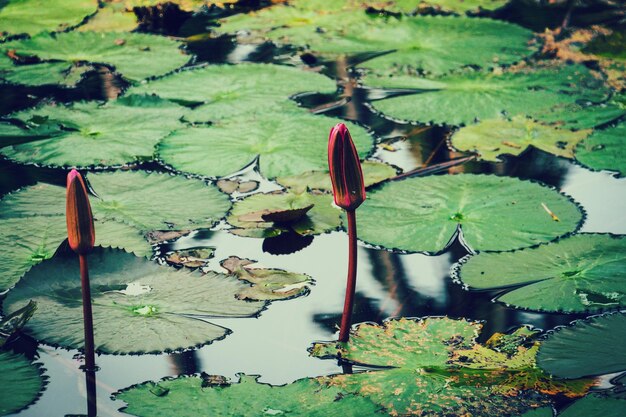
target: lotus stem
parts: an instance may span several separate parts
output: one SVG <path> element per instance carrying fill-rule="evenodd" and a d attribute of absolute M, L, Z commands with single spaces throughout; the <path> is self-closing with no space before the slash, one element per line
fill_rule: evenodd
<path fill-rule="evenodd" d="M 357 242 L 356 215 L 355 210 L 347 210 L 349 247 L 348 260 L 348 266 L 347 283 L 342 317 L 339 336 L 339 342 L 346 343 L 349 341 L 349 336 L 351 324 L 351 318 L 353 307 L 356 284 L 357 268 Z"/>

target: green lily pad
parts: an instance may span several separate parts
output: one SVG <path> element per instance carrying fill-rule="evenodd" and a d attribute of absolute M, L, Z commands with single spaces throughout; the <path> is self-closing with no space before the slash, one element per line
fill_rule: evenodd
<path fill-rule="evenodd" d="M 18 56 L 34 56 L 44 61 L 85 62 L 111 65 L 126 78 L 132 81 L 138 81 L 153 76 L 164 75 L 186 64 L 189 59 L 179 48 L 181 43 L 166 37 L 153 35 L 134 33 L 98 32 L 68 32 L 54 35 L 44 33 L 28 39 L 17 40 L 0 44 L 0 55 L 4 56 L 9 51 L 13 49 Z M 25 68 L 42 64 L 15 65 L 13 71 L 18 72 Z M 45 74 L 42 70 L 42 76 L 45 81 Z"/>
<path fill-rule="evenodd" d="M 298 110 L 284 113 L 263 113 L 256 117 L 231 119 L 212 126 L 203 126 L 184 129 L 175 132 L 161 142 L 158 148 L 158 154 L 164 162 L 178 170 L 208 177 L 219 177 L 234 173 L 253 162 L 258 157 L 259 171 L 267 178 L 294 175 L 307 171 L 324 169 L 328 166 L 327 153 L 327 140 L 329 128 L 342 120 L 317 116 Z M 365 157 L 373 146 L 373 137 L 363 128 L 357 125 L 350 124 L 353 139 L 361 157 Z"/>
<path fill-rule="evenodd" d="M 262 113 L 278 113 L 295 106 L 288 98 L 296 94 L 308 92 L 334 93 L 337 87 L 335 81 L 318 73 L 291 67 L 269 64 L 241 64 L 237 65 L 213 65 L 187 70 L 131 88 L 127 94 L 154 94 L 166 99 L 199 105 L 185 116 L 189 121 L 204 122 Z"/>
<path fill-rule="evenodd" d="M 138 24 L 137 17 L 131 7 L 121 3 L 108 1 L 99 8 L 96 14 L 90 17 L 87 22 L 76 29 L 78 31 L 91 31 L 98 32 L 107 31 L 122 32 L 131 31 L 137 28 Z"/>
<path fill-rule="evenodd" d="M 590 103 L 583 104 L 575 103 L 570 103 L 558 105 L 537 116 L 544 122 L 563 128 L 572 129 L 587 129 L 606 124 L 616 120 L 626 115 L 626 107 L 613 98 L 607 102 L 598 104 Z"/>
<path fill-rule="evenodd" d="M 573 131 L 550 127 L 526 118 L 517 116 L 511 120 L 497 119 L 486 120 L 476 124 L 463 127 L 451 137 L 453 147 L 462 151 L 472 151 L 478 153 L 483 160 L 492 161 L 499 161 L 498 155 L 519 155 L 531 146 L 549 153 L 567 158 L 573 158 L 575 145 L 588 136 L 591 131 Z"/>
<path fill-rule="evenodd" d="M 221 266 L 227 270 L 229 274 L 235 275 L 241 280 L 248 282 L 253 286 L 244 289 L 235 296 L 239 299 L 246 300 L 258 300 L 263 301 L 288 299 L 298 297 L 305 294 L 309 291 L 308 285 L 312 284 L 312 280 L 310 276 L 277 269 L 257 268 L 249 266 L 257 262 L 247 259 L 242 259 L 235 256 L 232 256 L 221 262 Z"/>
<path fill-rule="evenodd" d="M 34 313 L 37 307 L 35 302 L 31 300 L 23 307 L 4 317 L 0 321 L 0 348 L 5 345 L 8 340 L 17 332 L 22 329 L 24 325 L 28 322 Z"/>
<path fill-rule="evenodd" d="M 51 126 L 49 132 L 50 138 L 4 148 L 0 152 L 6 157 L 24 163 L 36 163 L 49 166 L 69 166 L 76 167 L 99 166 L 112 166 L 152 159 L 156 144 L 163 138 L 182 125 L 179 120 L 186 109 L 173 103 L 153 98 L 145 98 L 136 104 L 128 100 L 113 101 L 100 106 L 97 102 L 79 102 L 69 106 L 49 105 L 37 109 L 23 111 L 12 116 L 24 121 L 29 129 L 23 129 L 21 133 L 26 136 L 31 133 L 36 140 L 41 134 L 41 125 Z M 0 141 L 4 140 L 4 132 L 0 130 Z"/>
<path fill-rule="evenodd" d="M 25 408 L 36 400 L 42 391 L 45 383 L 40 366 L 32 363 L 23 356 L 7 352 L 0 352 L 0 385 L 3 391 L 0 397 L 0 414 L 2 416 L 14 413 Z"/>
<path fill-rule="evenodd" d="M 558 414 L 558 417 L 622 417 L 626 408 L 626 399 L 601 393 L 592 393 L 575 402 Z"/>
<path fill-rule="evenodd" d="M 287 6 L 276 6 L 254 14 L 235 16 L 222 20 L 221 32 L 234 32 L 244 30 L 260 30 L 265 37 L 280 43 L 302 45 L 317 53 L 336 55 L 391 51 L 393 52 L 368 60 L 363 66 L 378 71 L 401 70 L 419 70 L 430 73 L 442 74 L 451 70 L 471 65 L 482 67 L 512 63 L 531 53 L 528 43 L 532 36 L 532 32 L 513 24 L 486 19 L 445 16 L 423 16 L 395 18 L 380 18 L 362 11 L 344 10 L 327 12 L 323 10 L 303 10 Z"/>
<path fill-rule="evenodd" d="M 500 8 L 507 4 L 508 0 L 425 0 L 418 3 L 422 5 L 430 6 L 443 11 L 454 12 L 460 14 L 469 12 L 488 11 L 492 11 Z M 402 11 L 409 12 L 411 11 L 410 7 L 415 8 L 416 0 L 396 0 L 395 3 L 400 7 Z"/>
<path fill-rule="evenodd" d="M 374 371 L 329 377 L 325 379 L 326 384 L 365 397 L 382 406 L 392 415 L 515 415 L 530 408 L 548 404 L 546 398 L 539 395 L 532 396 L 526 395 L 528 390 L 535 389 L 541 392 L 565 393 L 576 396 L 583 395 L 579 392 L 580 386 L 571 386 L 555 380 L 540 371 L 534 364 L 537 345 L 519 346 L 514 354 L 510 355 L 477 344 L 475 340 L 481 328 L 481 324 L 442 317 L 419 320 L 400 319 L 388 321 L 382 326 L 374 324 L 360 324 L 346 344 L 334 342 L 315 344 L 311 354 L 320 357 L 339 357 L 348 362 L 385 369 Z"/>
<path fill-rule="evenodd" d="M 155 263 L 128 253 L 111 249 L 96 249 L 88 258 L 93 309 L 94 334 L 97 351 L 105 353 L 153 353 L 193 348 L 224 337 L 230 330 L 200 319 L 212 317 L 250 317 L 259 312 L 266 303 L 240 301 L 234 296 L 247 286 L 235 277 L 210 272 L 204 275 L 187 270 L 161 266 Z M 82 307 L 78 260 L 76 256 L 53 258 L 33 267 L 19 282 L 3 302 L 3 311 L 8 314 L 28 300 L 37 301 L 38 309 L 23 330 L 38 340 L 68 348 L 83 348 L 83 324 L 81 319 Z"/>
<path fill-rule="evenodd" d="M 386 88 L 416 90 L 413 94 L 392 97 L 373 102 L 372 107 L 388 116 L 399 119 L 455 125 L 470 124 L 477 120 L 496 119 L 505 114 L 509 116 L 521 115 L 534 117 L 540 120 L 550 109 L 585 101 L 600 102 L 607 98 L 608 91 L 601 81 L 593 77 L 585 67 L 574 65 L 551 70 L 540 70 L 525 72 L 486 73 L 476 72 L 467 72 L 430 79 L 400 75 L 392 77 L 369 75 L 362 79 L 367 86 Z M 549 121 L 556 122 L 553 114 Z"/>
<path fill-rule="evenodd" d="M 366 399 L 357 396 L 345 394 L 337 388 L 323 389 L 315 379 L 303 379 L 284 386 L 273 386 L 257 382 L 258 376 L 239 375 L 238 383 L 229 383 L 222 377 L 215 377 L 221 384 L 212 384 L 206 381 L 212 377 L 203 373 L 202 377 L 192 376 L 185 376 L 174 379 L 165 379 L 157 383 L 149 382 L 132 387 L 115 394 L 116 399 L 124 401 L 129 405 L 122 410 L 127 414 L 146 417 L 169 417 L 173 415 L 181 417 L 195 417 L 201 415 L 220 417 L 240 416 L 261 417 L 271 415 L 283 415 L 307 417 L 321 417 L 336 416 L 357 417 L 377 415 L 380 408 Z"/>
<path fill-rule="evenodd" d="M 626 337 L 626 314 L 622 313 L 593 317 L 588 319 L 574 322 L 571 326 L 558 328 L 553 332 L 549 334 L 547 338 L 541 345 L 538 356 L 538 365 L 551 374 L 563 378 L 579 378 L 583 376 L 607 374 L 626 370 L 626 352 L 621 348 Z"/>
<path fill-rule="evenodd" d="M 79 24 L 84 18 L 96 12 L 98 5 L 97 0 L 5 0 L 0 9 L 0 39 L 9 34 L 26 34 L 33 35 L 45 31 L 62 31 Z"/>
<path fill-rule="evenodd" d="M 514 288 L 496 297 L 498 301 L 518 307 L 539 311 L 580 312 L 596 312 L 626 306 L 626 239 L 609 235 L 580 234 L 561 240 L 556 243 L 525 250 L 505 253 L 482 253 L 470 258 L 460 267 L 459 278 L 468 286 L 478 289 L 499 289 Z"/>
<path fill-rule="evenodd" d="M 82 78 L 85 73 L 94 69 L 91 65 L 76 64 L 65 62 L 44 62 L 36 64 L 26 65 L 14 65 L 8 57 L 0 56 L 0 79 L 15 84 L 20 84 L 37 86 L 49 84 L 61 84 L 70 87 L 74 87 Z"/>
<path fill-rule="evenodd" d="M 580 209 L 564 195 L 535 183 L 512 178 L 483 175 L 460 174 L 445 176 L 433 176 L 390 182 L 369 193 L 358 214 L 359 222 L 359 238 L 372 244 L 412 251 L 439 252 L 448 246 L 460 227 L 463 233 L 463 240 L 471 249 L 481 251 L 508 250 L 532 245 L 553 240 L 557 237 L 576 230 L 582 219 Z M 556 222 L 543 206 L 547 207 L 559 218 Z"/>
<path fill-rule="evenodd" d="M 626 137 L 626 123 L 621 122 L 615 126 L 601 130 L 597 130 L 586 139 L 579 144 L 575 151 L 577 160 L 590 168 L 598 170 L 605 169 L 618 172 L 623 176 L 626 172 L 626 146 L 623 144 Z"/>
<path fill-rule="evenodd" d="M 534 409 L 525 413 L 518 417 L 552 417 L 554 416 L 554 412 L 552 408 L 553 407 L 544 407 L 540 408 Z"/>
<path fill-rule="evenodd" d="M 276 179 L 279 184 L 297 193 L 305 192 L 309 190 L 332 191 L 332 186 L 328 170 L 323 171 L 310 171 L 297 175 L 286 177 L 280 177 Z M 396 169 L 389 165 L 384 163 L 373 161 L 363 161 L 361 164 L 363 175 L 364 183 L 366 187 L 376 184 L 397 175 Z"/>
<path fill-rule="evenodd" d="M 226 221 L 236 228 L 228 231 L 236 234 L 253 237 L 271 237 L 292 230 L 301 235 L 321 234 L 339 228 L 341 224 L 341 210 L 333 206 L 333 197 L 329 194 L 299 193 L 288 192 L 284 193 L 255 194 L 235 203 Z M 262 216 L 273 210 L 295 210 L 310 206 L 313 203 L 313 207 L 303 216 L 293 221 L 286 223 L 277 223 L 265 220 Z"/>

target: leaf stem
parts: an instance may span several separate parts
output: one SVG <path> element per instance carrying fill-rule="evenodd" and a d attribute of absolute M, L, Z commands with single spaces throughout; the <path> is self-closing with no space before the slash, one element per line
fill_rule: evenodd
<path fill-rule="evenodd" d="M 357 235 L 355 210 L 347 210 L 349 246 L 347 284 L 343 311 L 339 336 L 339 342 L 347 343 L 349 339 L 349 333 L 351 325 L 351 318 L 354 301 L 355 288 L 356 284 L 357 252 L 357 243 L 356 239 Z"/>
<path fill-rule="evenodd" d="M 91 298 L 87 260 L 85 254 L 79 254 L 79 259 L 81 280 L 83 308 L 85 359 L 85 364 L 83 368 L 86 374 L 86 381 L 88 409 L 88 417 L 94 417 L 97 415 L 96 388 L 96 382 L 95 373 L 97 369 L 95 363 L 95 350 Z"/>

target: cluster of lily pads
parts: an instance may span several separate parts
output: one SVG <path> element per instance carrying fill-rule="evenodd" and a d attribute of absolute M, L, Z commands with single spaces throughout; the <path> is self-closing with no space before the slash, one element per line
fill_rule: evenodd
<path fill-rule="evenodd" d="M 168 254 L 167 261 L 183 268 L 156 264 L 153 243 L 194 230 L 221 227 L 238 236 L 263 238 L 288 233 L 309 236 L 342 228 L 342 212 L 334 207 L 327 173 L 326 134 L 339 119 L 313 113 L 296 102 L 306 94 L 338 95 L 336 82 L 310 66 L 249 63 L 210 65 L 195 62 L 181 39 L 136 32 L 134 7 L 158 5 L 160 1 L 56 1 L 10 0 L 0 7 L 0 80 L 6 84 L 74 88 L 87 74 L 104 68 L 130 85 L 121 96 L 106 102 L 85 101 L 62 103 L 49 100 L 0 119 L 0 154 L 16 163 L 64 169 L 76 167 L 88 172 L 98 248 L 90 257 L 96 349 L 103 354 L 158 353 L 199 347 L 227 336 L 230 330 L 210 322 L 211 317 L 255 317 L 271 302 L 306 295 L 313 280 L 308 275 L 251 267 L 254 261 L 233 256 L 222 261 L 225 274 L 206 269 L 207 250 Z M 243 373 L 237 382 L 205 374 L 144 383 L 121 391 L 115 396 L 129 404 L 124 411 L 138 416 L 257 415 L 497 415 L 552 416 L 551 395 L 578 400 L 557 415 L 567 417 L 582 416 L 599 409 L 608 417 L 625 408 L 626 398 L 618 389 L 587 393 L 596 383 L 594 376 L 625 371 L 626 357 L 612 349 L 626 338 L 626 252 L 622 236 L 577 232 L 584 220 L 584 210 L 568 196 L 540 183 L 505 176 L 465 174 L 396 179 L 397 168 L 370 158 L 379 139 L 364 126 L 348 122 L 363 165 L 368 197 L 359 212 L 359 238 L 369 245 L 400 252 L 441 253 L 459 238 L 471 253 L 455 266 L 454 277 L 471 289 L 498 290 L 495 300 L 516 308 L 543 312 L 604 313 L 543 335 L 524 327 L 477 342 L 481 324 L 452 318 L 400 319 L 356 326 L 349 344 L 321 343 L 312 346 L 311 355 L 366 367 L 365 372 L 302 379 L 284 386 L 271 386 Z M 427 17 L 413 1 L 293 1 L 221 19 L 212 35 L 233 34 L 240 44 L 267 40 L 325 60 L 370 54 L 352 70 L 360 88 L 371 94 L 370 109 L 392 120 L 447 126 L 450 146 L 494 163 L 533 147 L 596 170 L 607 169 L 624 175 L 625 98 L 606 68 L 624 65 L 623 52 L 610 57 L 589 49 L 586 59 L 602 60 L 599 72 L 579 63 L 547 57 L 547 40 L 520 26 L 488 17 L 506 0 L 430 1 Z M 65 239 L 65 188 L 42 182 L 5 195 L 0 201 L 0 290 L 5 292 L 0 336 L 21 330 L 43 343 L 73 349 L 82 348 L 81 299 L 76 260 L 56 251 Z M 0 398 L 0 415 L 16 412 L 34 401 L 44 387 L 43 370 L 23 357 L 0 351 L 0 382 L 10 391 Z M 251 188 L 231 197 L 225 192 L 230 176 L 239 190 L 238 172 L 251 166 L 280 191 L 261 193 Z M 181 10 L 201 12 L 210 2 L 185 0 L 175 2 Z M 146 161 L 162 166 L 159 172 L 136 170 Z M 123 321 L 134 330 L 123 334 L 112 318 Z M 560 51 L 573 47 L 565 43 L 554 46 Z"/>

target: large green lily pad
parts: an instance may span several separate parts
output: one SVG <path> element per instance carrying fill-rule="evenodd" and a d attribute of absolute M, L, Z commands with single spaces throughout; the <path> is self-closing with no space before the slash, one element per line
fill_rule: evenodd
<path fill-rule="evenodd" d="M 537 345 L 531 342 L 527 347 L 522 337 L 512 355 L 475 343 L 481 325 L 463 320 L 454 320 L 443 317 L 418 320 L 399 319 L 385 322 L 383 326 L 372 324 L 360 324 L 346 344 L 332 342 L 313 345 L 313 356 L 330 357 L 339 357 L 348 362 L 385 369 L 348 375 L 340 375 L 326 378 L 326 384 L 337 387 L 347 392 L 363 396 L 382 406 L 392 415 L 475 415 L 480 416 L 515 415 L 530 407 L 535 407 L 546 403 L 545 397 L 527 395 L 527 390 L 534 389 L 542 392 L 561 393 L 579 397 L 589 382 L 568 385 L 553 379 L 536 368 L 534 361 Z"/>
<path fill-rule="evenodd" d="M 311 235 L 324 233 L 339 228 L 342 222 L 341 217 L 341 210 L 333 206 L 333 199 L 330 194 L 285 192 L 281 193 L 255 194 L 235 203 L 232 210 L 227 218 L 228 222 L 236 228 L 228 230 L 235 234 L 252 237 L 272 237 L 291 230 L 301 235 Z M 291 217 L 286 221 L 276 221 L 271 218 L 272 213 L 281 213 Z"/>
<path fill-rule="evenodd" d="M 201 319 L 221 317 L 247 317 L 255 315 L 266 305 L 262 302 L 241 301 L 234 296 L 247 285 L 235 277 L 210 272 L 203 275 L 186 270 L 166 267 L 128 253 L 111 249 L 96 249 L 88 258 L 93 309 L 94 334 L 97 351 L 107 353 L 152 353 L 193 348 L 224 337 L 230 330 Z M 3 313 L 9 313 L 29 300 L 36 300 L 38 309 L 23 330 L 38 340 L 69 348 L 83 348 L 82 304 L 78 260 L 76 256 L 61 257 L 57 256 L 34 267 L 23 277 L 3 302 Z"/>
<path fill-rule="evenodd" d="M 571 200 L 556 191 L 538 184 L 513 178 L 484 175 L 461 174 L 445 176 L 433 176 L 390 182 L 371 192 L 358 212 L 359 238 L 375 245 L 411 251 L 438 252 L 446 248 L 460 227 L 463 233 L 463 240 L 471 249 L 482 251 L 509 250 L 549 241 L 577 229 L 582 217 L 580 210 Z M 558 217 L 558 222 L 545 210 L 544 206 Z"/>
<path fill-rule="evenodd" d="M 626 306 L 626 239 L 609 235 L 579 234 L 557 242 L 535 248 L 505 253 L 484 253 L 470 258 L 460 267 L 459 278 L 468 286 L 478 289 L 501 289 L 514 288 L 496 297 L 498 301 L 517 307 L 542 311 L 577 312 L 594 312 Z"/>
<path fill-rule="evenodd" d="M 179 48 L 181 43 L 167 37 L 137 33 L 97 32 L 69 32 L 52 35 L 44 33 L 28 39 L 17 40 L 0 44 L 0 55 L 5 61 L 7 52 L 13 50 L 18 56 L 25 57 L 33 56 L 45 61 L 82 62 L 105 64 L 112 66 L 126 78 L 132 81 L 137 81 L 153 76 L 164 75 L 186 64 L 189 59 Z M 12 70 L 18 72 L 24 68 L 32 72 L 32 67 L 40 64 L 15 65 Z M 45 72 L 41 71 L 41 76 L 45 79 Z M 38 85 L 44 82 L 31 82 Z"/>
<path fill-rule="evenodd" d="M 0 152 L 8 158 L 24 163 L 37 163 L 42 165 L 82 167 L 93 166 L 114 166 L 153 158 L 156 144 L 175 129 L 183 127 L 179 120 L 186 109 L 173 103 L 155 98 L 145 98 L 136 100 L 120 100 L 101 105 L 95 102 L 78 102 L 69 106 L 55 105 L 47 105 L 37 109 L 20 112 L 12 116 L 25 122 L 26 127 L 21 133 L 26 136 L 31 133 L 35 141 L 4 148 Z M 48 139 L 39 139 L 42 124 L 47 126 Z M 0 131 L 0 141 L 2 141 L 4 132 Z"/>
<path fill-rule="evenodd" d="M 399 119 L 455 125 L 470 124 L 476 121 L 517 115 L 532 116 L 541 119 L 550 109 L 584 101 L 599 102 L 607 98 L 608 91 L 600 80 L 593 77 L 587 69 L 581 66 L 573 65 L 556 68 L 523 72 L 490 73 L 480 72 L 467 72 L 429 79 L 405 75 L 390 77 L 371 75 L 364 77 L 363 81 L 367 86 L 397 89 L 416 90 L 413 94 L 392 97 L 373 102 L 372 107 L 388 116 Z M 550 122 L 557 122 L 553 113 L 550 118 Z M 559 113 L 566 117 L 568 113 Z"/>
<path fill-rule="evenodd" d="M 173 415 L 181 417 L 194 417 L 202 415 L 220 417 L 240 416 L 263 417 L 270 415 L 283 415 L 307 417 L 323 417 L 336 416 L 357 417 L 378 415 L 380 408 L 367 399 L 347 394 L 336 388 L 324 388 L 314 379 L 303 379 L 284 386 L 273 386 L 257 382 L 258 376 L 239 375 L 238 383 L 231 383 L 223 377 L 203 374 L 202 376 L 185 376 L 174 379 L 165 379 L 157 383 L 148 382 L 123 390 L 115 395 L 116 399 L 124 401 L 129 405 L 122 410 L 131 415 L 146 417 L 169 417 Z"/>
<path fill-rule="evenodd" d="M 0 39 L 10 34 L 36 34 L 43 31 L 59 31 L 67 29 L 78 24 L 87 16 L 96 12 L 98 5 L 97 0 L 5 0 L 0 9 Z"/>
<path fill-rule="evenodd" d="M 626 146 L 624 142 L 626 141 L 626 122 L 621 122 L 615 126 L 601 130 L 597 130 L 586 139 L 579 144 L 575 151 L 577 160 L 590 168 L 599 170 L 604 169 L 618 172 L 623 176 L 626 172 Z"/>
<path fill-rule="evenodd" d="M 592 393 L 575 402 L 558 414 L 558 417 L 622 417 L 626 408 L 626 398 L 611 395 L 606 393 Z"/>
<path fill-rule="evenodd" d="M 511 120 L 499 119 L 489 119 L 476 124 L 467 126 L 462 128 L 451 137 L 452 144 L 457 150 L 477 152 L 483 160 L 498 161 L 500 155 L 519 155 L 531 146 L 549 153 L 567 158 L 574 158 L 574 149 L 578 143 L 589 135 L 590 131 L 574 131 L 547 126 L 527 118 L 518 116 Z"/>
<path fill-rule="evenodd" d="M 485 19 L 445 16 L 404 16 L 400 19 L 393 18 L 383 18 L 360 11 L 346 9 L 338 11 L 308 10 L 286 6 L 276 6 L 253 14 L 235 16 L 222 20 L 221 32 L 234 32 L 244 30 L 259 30 L 264 36 L 279 43 L 300 45 L 322 54 L 336 55 L 392 51 L 388 54 L 371 59 L 363 65 L 376 71 L 403 70 L 416 70 L 439 74 L 470 65 L 482 67 L 512 63 L 531 53 L 528 43 L 533 35 L 531 31 L 509 23 Z"/>
<path fill-rule="evenodd" d="M 498 9 L 502 7 L 508 3 L 508 0 L 429 0 L 416 2 L 415 0 L 396 0 L 395 3 L 400 7 L 402 11 L 409 12 L 411 11 L 410 7 L 415 8 L 416 3 L 429 6 L 449 12 L 462 13 L 484 11 L 490 11 Z"/>
<path fill-rule="evenodd" d="M 32 403 L 37 399 L 44 387 L 44 381 L 40 366 L 32 363 L 23 356 L 8 352 L 0 352 L 0 386 L 2 386 L 2 395 L 0 395 L 0 416 L 11 414 L 23 409 Z"/>
<path fill-rule="evenodd" d="M 13 84 L 20 84 L 37 86 L 49 84 L 61 84 L 68 87 L 74 87 L 82 78 L 85 73 L 94 69 L 91 65 L 80 63 L 56 62 L 45 62 L 29 65 L 14 65 L 11 60 L 4 56 L 0 56 L 0 79 Z"/>
<path fill-rule="evenodd" d="M 240 64 L 238 65 L 213 65 L 179 72 L 170 76 L 131 88 L 127 94 L 154 94 L 166 99 L 198 105 L 185 116 L 190 121 L 204 122 L 268 112 L 280 113 L 295 106 L 288 98 L 296 94 L 308 92 L 335 93 L 337 84 L 329 78 L 317 73 L 292 67 L 269 64 Z"/>
<path fill-rule="evenodd" d="M 219 177 L 234 173 L 253 162 L 258 157 L 259 171 L 267 178 L 294 175 L 307 171 L 324 169 L 328 166 L 327 155 L 327 138 L 330 127 L 343 120 L 317 116 L 296 109 L 295 111 L 276 113 L 264 113 L 252 117 L 231 119 L 212 126 L 202 126 L 176 131 L 162 141 L 158 148 L 158 154 L 165 163 L 178 170 L 208 177 Z M 365 157 L 372 148 L 374 139 L 364 128 L 354 124 L 349 124 L 353 139 L 361 157 Z"/>
<path fill-rule="evenodd" d="M 575 322 L 571 326 L 558 328 L 548 335 L 547 339 L 542 342 L 538 356 L 538 365 L 549 373 L 561 378 L 579 378 L 583 376 L 607 374 L 626 370 L 626 352 L 622 349 L 626 334 L 626 313 L 617 313 L 609 315 L 598 316 Z"/>

